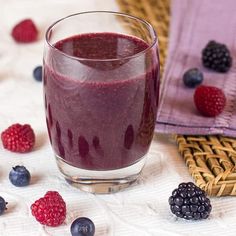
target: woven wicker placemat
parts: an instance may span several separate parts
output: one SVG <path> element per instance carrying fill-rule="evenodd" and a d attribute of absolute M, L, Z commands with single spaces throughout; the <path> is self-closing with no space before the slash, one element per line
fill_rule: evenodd
<path fill-rule="evenodd" d="M 176 140 L 178 144 L 179 150 L 185 161 L 190 173 L 199 187 L 205 190 L 208 194 L 213 196 L 232 195 L 236 195 L 236 167 L 235 169 L 236 161 L 236 140 L 233 138 L 229 138 L 221 136 L 189 136 L 177 135 Z"/>
<path fill-rule="evenodd" d="M 198 186 L 206 191 L 210 196 L 236 195 L 236 139 L 219 136 L 192 136 L 176 135 L 176 140 L 178 145 L 178 149 L 186 164 L 190 173 Z M 160 57 L 161 67 L 162 71 L 166 56 L 168 40 L 168 34 L 170 15 L 170 0 L 117 0 L 122 11 L 129 14 L 145 19 L 151 23 L 157 31 L 159 40 Z"/>
<path fill-rule="evenodd" d="M 163 71 L 163 67 L 165 60 L 167 51 L 168 39 L 168 33 L 170 13 L 170 7 L 169 9 L 170 4 L 169 0 L 117 0 L 120 6 L 122 12 L 124 12 L 135 16 L 146 20 L 152 24 L 156 30 L 158 34 L 159 46 L 160 62 L 161 68 L 161 72 Z"/>

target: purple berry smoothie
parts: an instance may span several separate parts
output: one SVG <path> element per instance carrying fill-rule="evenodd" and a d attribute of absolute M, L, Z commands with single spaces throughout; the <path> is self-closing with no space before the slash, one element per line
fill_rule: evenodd
<path fill-rule="evenodd" d="M 69 164 L 79 168 L 93 170 L 109 170 L 122 168 L 133 164 L 138 161 L 147 153 L 153 136 L 159 93 L 159 70 L 158 59 L 154 56 L 155 52 L 143 53 L 149 46 L 143 40 L 122 34 L 108 33 L 93 33 L 74 36 L 57 42 L 54 46 L 57 50 L 56 54 L 51 53 L 48 60 L 44 64 L 44 84 L 45 102 L 48 132 L 52 146 L 56 154 Z M 65 63 L 70 59 L 72 63 Z"/>

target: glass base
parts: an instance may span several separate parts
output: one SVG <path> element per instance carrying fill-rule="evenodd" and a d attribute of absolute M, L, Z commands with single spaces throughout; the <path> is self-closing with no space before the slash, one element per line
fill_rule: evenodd
<path fill-rule="evenodd" d="M 56 155 L 56 159 L 58 167 L 68 183 L 86 192 L 103 194 L 112 193 L 119 191 L 130 186 L 134 184 L 138 178 L 145 164 L 146 156 L 134 164 L 130 166 L 123 168 L 114 170 L 102 171 L 87 170 L 78 168 L 73 166 L 69 164 L 63 159 Z"/>

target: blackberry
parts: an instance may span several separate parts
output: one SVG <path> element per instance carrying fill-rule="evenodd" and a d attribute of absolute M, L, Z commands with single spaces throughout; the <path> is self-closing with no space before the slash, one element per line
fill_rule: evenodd
<path fill-rule="evenodd" d="M 230 68 L 232 64 L 232 58 L 230 54 L 230 52 L 226 45 L 222 44 L 212 40 L 213 41 L 209 41 L 205 48 L 202 51 L 202 62 L 205 67 L 213 70 L 219 72 L 223 72 L 221 73 L 227 72 Z"/>
<path fill-rule="evenodd" d="M 195 220 L 204 219 L 208 218 L 212 208 L 210 201 L 206 196 L 206 193 L 194 184 L 190 182 L 188 183 L 181 183 L 178 187 L 178 188 L 173 191 L 171 196 L 169 197 L 169 201 L 171 212 L 177 216 L 178 217 L 183 218 L 187 220 Z"/>

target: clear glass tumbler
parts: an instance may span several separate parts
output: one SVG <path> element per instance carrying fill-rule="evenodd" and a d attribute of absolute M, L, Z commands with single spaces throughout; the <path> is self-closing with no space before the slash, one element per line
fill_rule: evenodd
<path fill-rule="evenodd" d="M 128 15 L 114 12 L 95 11 L 75 14 L 59 20 L 50 26 L 47 31 L 44 55 L 44 69 L 43 78 L 46 119 L 50 141 L 56 158 L 57 165 L 67 181 L 85 191 L 96 193 L 108 193 L 115 192 L 130 185 L 135 182 L 144 166 L 147 153 L 153 136 L 159 95 L 159 64 L 157 36 L 152 26 L 144 20 Z"/>

